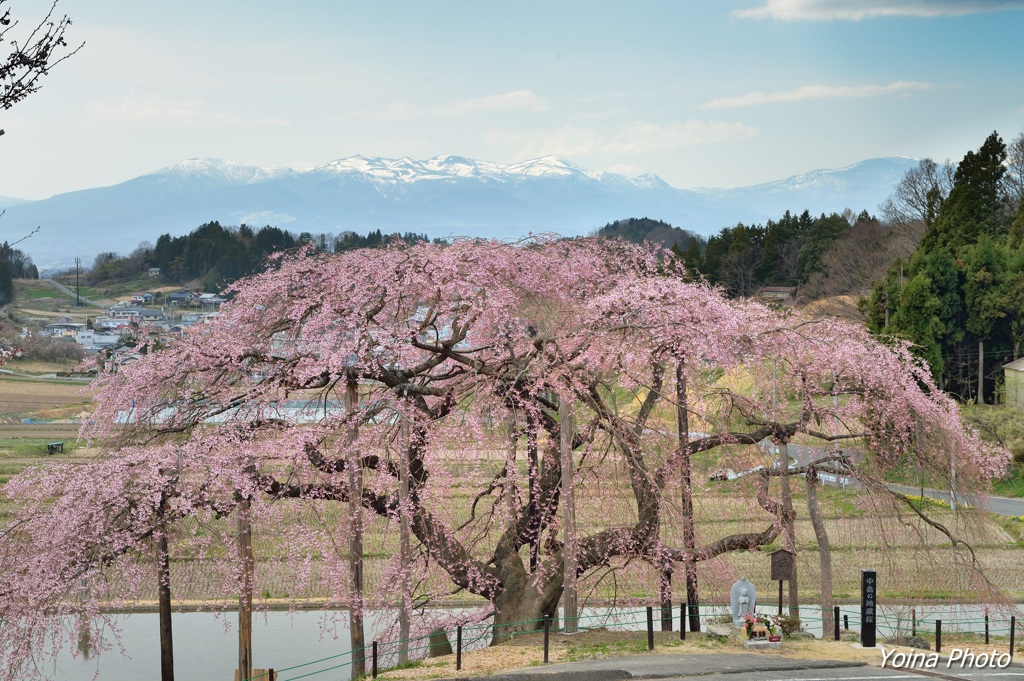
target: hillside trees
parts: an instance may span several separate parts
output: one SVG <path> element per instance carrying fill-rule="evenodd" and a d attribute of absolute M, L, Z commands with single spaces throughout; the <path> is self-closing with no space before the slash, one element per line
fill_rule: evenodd
<path fill-rule="evenodd" d="M 838 241 L 852 232 L 876 221 L 865 211 L 855 218 L 851 212 L 824 214 L 814 219 L 807 210 L 797 216 L 788 211 L 778 220 L 769 220 L 763 225 L 747 225 L 740 223 L 734 227 L 724 228 L 716 235 L 709 237 L 701 259 L 685 256 L 686 266 L 695 268 L 711 282 L 722 285 L 734 296 L 749 296 L 765 285 L 788 286 L 800 286 L 816 275 L 827 277 L 828 255 Z"/>
<path fill-rule="evenodd" d="M 750 519 L 730 535 L 679 532 L 680 515 L 705 483 L 681 480 L 692 458 L 723 449 L 748 469 L 764 456 L 754 444 L 800 437 L 821 442 L 821 458 L 863 481 L 885 503 L 902 503 L 878 481 L 896 465 L 920 467 L 938 480 L 949 476 L 950 448 L 958 452 L 958 486 L 981 485 L 1005 466 L 1007 453 L 990 449 L 959 425 L 956 409 L 904 347 L 887 348 L 856 327 L 829 320 L 809 321 L 725 297 L 702 283 L 690 283 L 666 252 L 616 241 L 535 239 L 514 245 L 472 240 L 327 254 L 302 253 L 280 257 L 274 268 L 235 286 L 233 300 L 212 323 L 197 327 L 180 342 L 103 374 L 95 413 L 84 431 L 109 448 L 109 454 L 73 469 L 57 465 L 27 473 L 7 486 L 20 509 L 0 541 L 0 656 L 9 677 L 27 670 L 47 636 L 60 636 L 69 621 L 91 622 L 107 599 L 132 600 L 152 573 L 144 564 L 163 528 L 200 521 L 203 533 L 173 532 L 169 551 L 207 557 L 224 577 L 218 595 L 243 593 L 249 584 L 234 552 L 214 549 L 243 512 L 257 534 L 279 532 L 287 545 L 294 595 L 316 574 L 330 590 L 329 604 L 384 608 L 410 602 L 392 588 L 395 583 L 421 584 L 422 596 L 439 594 L 425 576 L 442 572 L 452 587 L 484 598 L 496 641 L 556 609 L 562 594 L 565 565 L 575 562 L 577 579 L 592 584 L 630 564 L 646 564 L 653 576 L 768 543 L 793 522 L 793 511 L 771 483 L 783 470 L 768 465 L 742 482 L 752 508 Z M 352 592 L 346 545 L 364 526 L 396 526 L 406 517 L 418 557 L 411 565 L 392 558 L 374 594 Z M 570 557 L 562 538 L 562 490 L 571 484 L 582 521 Z M 847 457 L 840 444 L 856 439 L 865 443 L 865 457 Z M 572 457 L 576 475 L 563 481 L 562 455 Z M 730 376 L 744 377 L 750 388 L 734 389 Z"/>
<path fill-rule="evenodd" d="M 6 240 L 0 247 L 0 307 L 13 301 L 14 295 L 13 280 L 20 278 L 38 279 L 38 271 L 31 258 L 18 249 L 13 248 Z"/>
<path fill-rule="evenodd" d="M 874 331 L 895 334 L 912 341 L 919 356 L 926 358 L 942 385 L 964 399 L 990 402 L 997 391 L 1000 364 L 1013 359 L 1021 349 L 1020 319 L 1024 309 L 1020 286 L 1022 257 L 1015 216 L 1021 213 L 1016 185 L 1019 181 L 1019 169 L 1007 162 L 1007 149 L 999 135 L 992 132 L 977 151 L 968 151 L 956 169 L 948 196 L 938 204 L 938 210 L 911 259 L 894 263 L 884 278 L 875 283 L 867 309 L 868 323 Z M 1024 145 L 1024 132 L 1015 139 L 1013 145 Z"/>

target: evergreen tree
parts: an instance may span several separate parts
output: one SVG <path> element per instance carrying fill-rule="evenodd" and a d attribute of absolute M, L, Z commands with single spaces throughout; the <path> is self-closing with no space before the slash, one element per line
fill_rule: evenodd
<path fill-rule="evenodd" d="M 1024 199 L 1019 203 L 1015 218 L 1010 226 L 1007 241 L 1010 249 L 1017 250 L 1024 246 Z"/>
<path fill-rule="evenodd" d="M 922 241 L 921 247 L 927 249 L 946 248 L 955 253 L 963 246 L 975 243 L 982 234 L 1005 235 L 1006 226 L 1001 218 L 1003 201 L 1001 180 L 1005 171 L 1006 147 L 998 133 L 993 132 L 977 152 L 969 151 L 958 166 L 954 179 L 954 185 L 947 198 L 942 204 L 935 221 Z"/>

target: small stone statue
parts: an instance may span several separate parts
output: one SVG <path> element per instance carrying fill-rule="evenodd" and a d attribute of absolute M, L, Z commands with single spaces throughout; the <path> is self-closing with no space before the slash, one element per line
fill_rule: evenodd
<path fill-rule="evenodd" d="M 749 615 L 754 616 L 756 601 L 756 590 L 753 584 L 749 582 L 746 578 L 743 578 L 732 586 L 730 593 L 731 601 L 731 612 L 734 626 L 739 627 L 745 626 L 744 616 Z"/>

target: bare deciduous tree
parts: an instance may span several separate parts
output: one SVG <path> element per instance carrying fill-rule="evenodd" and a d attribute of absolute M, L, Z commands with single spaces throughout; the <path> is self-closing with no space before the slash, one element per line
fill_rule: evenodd
<path fill-rule="evenodd" d="M 82 45 L 69 49 L 65 34 L 72 21 L 66 16 L 55 17 L 57 1 L 53 2 L 45 17 L 26 32 L 18 30 L 21 22 L 13 17 L 10 10 L 6 7 L 8 0 L 0 0 L 0 46 L 7 52 L 0 63 L 0 108 L 7 110 L 40 88 L 40 79 L 49 73 L 52 68 L 77 52 Z"/>
<path fill-rule="evenodd" d="M 927 226 L 931 224 L 938 212 L 938 208 L 948 195 L 954 183 L 955 166 L 948 160 L 941 165 L 929 158 L 921 159 L 918 166 L 907 171 L 896 187 L 892 195 L 878 207 L 887 221 L 894 224 L 905 224 L 913 222 L 920 222 Z"/>

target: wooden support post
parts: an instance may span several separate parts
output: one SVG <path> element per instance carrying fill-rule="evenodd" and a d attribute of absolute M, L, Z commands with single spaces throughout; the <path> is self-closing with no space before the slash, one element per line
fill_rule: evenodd
<path fill-rule="evenodd" d="M 238 536 L 237 540 L 239 559 L 241 566 L 241 592 L 239 596 L 238 628 L 238 671 L 241 679 L 249 679 L 252 675 L 252 605 L 254 584 L 253 575 L 253 560 L 250 509 L 252 500 L 247 497 L 239 503 L 237 509 L 238 519 Z"/>
<path fill-rule="evenodd" d="M 161 681 L 174 681 L 173 648 L 173 642 L 171 616 L 171 598 L 169 552 L 167 533 L 167 525 L 162 523 L 157 549 L 158 595 Z"/>
<path fill-rule="evenodd" d="M 935 638 L 935 653 L 941 653 L 941 643 L 942 623 L 941 619 L 936 620 Z"/>
<path fill-rule="evenodd" d="M 349 548 L 350 598 L 349 606 L 350 620 L 350 646 L 352 658 L 351 674 L 353 678 L 364 676 L 366 672 L 365 658 L 365 637 L 363 615 L 363 570 L 362 483 L 362 466 L 361 459 L 354 446 L 359 433 L 353 421 L 347 439 L 346 465 L 351 529 L 350 527 Z M 358 407 L 358 383 L 354 376 L 350 375 L 346 383 L 345 392 L 345 403 L 346 413 L 351 415 Z"/>
<path fill-rule="evenodd" d="M 911 635 L 916 637 L 917 632 L 916 608 L 912 607 L 911 611 L 912 625 L 912 630 Z"/>
<path fill-rule="evenodd" d="M 372 642 L 372 656 L 371 673 L 373 679 L 377 678 L 378 670 L 378 643 L 375 639 Z"/>
<path fill-rule="evenodd" d="M 563 513 L 563 566 L 564 626 L 563 630 L 567 633 L 575 633 L 577 629 L 578 609 L 577 578 L 577 566 L 576 517 L 574 483 L 575 472 L 573 456 L 574 427 L 571 402 L 563 397 L 559 397 L 561 483 L 560 498 L 561 509 Z"/>
<path fill-rule="evenodd" d="M 840 606 L 834 606 L 833 618 L 834 630 L 834 640 L 839 642 L 840 638 Z"/>
<path fill-rule="evenodd" d="M 401 581 L 401 601 L 399 617 L 398 665 L 408 663 L 408 655 L 410 632 L 410 614 L 412 609 L 411 558 L 411 533 L 408 504 L 409 494 L 409 452 L 410 448 L 409 423 L 403 417 L 401 425 L 401 432 L 399 458 L 399 484 L 398 488 L 399 500 L 400 558 L 402 568 Z"/>
<path fill-rule="evenodd" d="M 651 606 L 647 606 L 646 610 L 647 620 L 647 646 L 649 651 L 653 650 L 654 644 L 653 612 L 653 608 Z"/>
<path fill-rule="evenodd" d="M 990 640 L 990 636 L 989 617 L 987 613 L 984 617 L 985 631 L 985 644 L 989 646 Z"/>
<path fill-rule="evenodd" d="M 680 640 L 684 641 L 686 638 L 686 606 L 685 602 L 680 604 Z"/>

